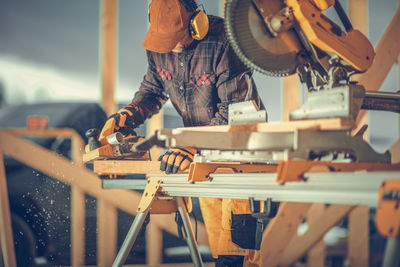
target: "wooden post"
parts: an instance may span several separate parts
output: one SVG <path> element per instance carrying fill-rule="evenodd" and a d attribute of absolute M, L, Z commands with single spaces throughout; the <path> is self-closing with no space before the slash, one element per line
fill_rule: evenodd
<path fill-rule="evenodd" d="M 117 215 L 116 208 L 110 203 L 104 199 L 97 199 L 97 227 L 98 231 L 97 236 L 97 265 L 102 267 L 106 267 L 111 266 L 116 256 L 117 230 Z"/>
<path fill-rule="evenodd" d="M 5 170 L 3 156 L 3 152 L 0 148 L 0 245 L 4 262 L 6 267 L 16 267 L 16 262 L 14 246 L 13 235 L 11 224 L 11 220 L 8 193 Z"/>
<path fill-rule="evenodd" d="M 147 129 L 147 135 L 146 133 L 147 138 L 151 136 L 155 133 L 155 131 L 163 128 L 163 110 L 161 109 L 158 114 L 153 115 L 151 119 L 148 120 Z M 154 147 L 150 149 L 151 160 L 156 161 L 157 161 L 159 157 L 161 154 L 162 149 L 159 147 Z"/>
<path fill-rule="evenodd" d="M 321 240 L 316 243 L 309 251 L 307 255 L 307 266 L 310 267 L 316 267 L 325 266 L 325 253 L 326 247 L 322 237 Z M 318 217 L 322 215 L 325 209 L 325 204 L 323 203 L 316 203 L 311 206 L 311 207 L 307 215 L 307 224 L 310 225 L 317 221 Z"/>
<path fill-rule="evenodd" d="M 368 4 L 367 0 L 349 0 L 349 18 L 354 28 L 360 31 L 366 36 L 368 36 Z M 357 123 L 354 130 L 353 130 L 352 134 L 354 134 L 364 125 L 369 123 L 368 111 L 364 114 Z M 367 142 L 369 139 L 369 133 L 368 128 L 363 137 Z"/>
<path fill-rule="evenodd" d="M 116 112 L 116 106 L 114 93 L 115 91 L 116 69 L 116 47 L 117 9 L 117 0 L 102 0 L 101 13 L 101 48 L 100 46 L 101 55 L 100 61 L 101 67 L 101 71 L 102 105 L 107 114 L 110 115 Z"/>
<path fill-rule="evenodd" d="M 376 55 L 374 61 L 372 65 L 368 70 L 368 71 L 357 77 L 358 82 L 364 86 L 368 91 L 378 91 L 383 82 L 394 63 L 397 59 L 400 52 L 400 9 L 397 10 L 391 21 L 382 36 L 378 44 L 375 48 Z M 367 111 L 362 110 L 357 118 L 357 122 L 362 121 Z"/>
<path fill-rule="evenodd" d="M 369 258 L 369 211 L 368 207 L 360 206 L 352 211 L 349 215 L 348 244 L 348 253 L 347 257 L 350 262 L 350 266 L 355 267 L 368 266 Z M 359 30 L 366 36 L 368 36 L 368 0 L 349 0 L 349 16 L 354 28 Z M 353 134 L 359 130 L 364 124 L 369 124 L 369 119 L 368 112 L 364 112 L 364 114 L 358 117 L 361 118 L 357 121 L 355 129 L 353 129 Z M 369 140 L 368 129 L 364 136 L 364 140 Z M 362 86 L 365 83 L 360 82 Z"/>
<path fill-rule="evenodd" d="M 158 266 L 161 264 L 162 260 L 162 230 L 151 220 L 147 226 L 146 233 L 146 264 L 150 266 Z M 153 215 L 154 219 L 156 219 L 157 215 Z"/>
<path fill-rule="evenodd" d="M 349 214 L 348 235 L 348 254 L 349 266 L 354 267 L 359 267 L 368 266 L 369 260 L 369 208 L 366 206 L 358 206 Z"/>
<path fill-rule="evenodd" d="M 305 254 L 309 248 L 311 248 L 315 243 L 319 241 L 328 230 L 335 225 L 342 219 L 349 214 L 349 212 L 356 206 L 350 205 L 330 205 L 319 217 L 314 223 L 310 225 L 306 233 L 293 239 L 285 250 L 279 262 L 279 266 L 291 266 Z"/>
<path fill-rule="evenodd" d="M 306 203 L 285 202 L 280 205 L 278 213 L 275 218 L 271 220 L 263 234 L 261 246 L 261 252 L 262 266 L 268 267 L 277 265 L 288 244 L 297 234 L 298 225 L 302 222 L 312 204 Z"/>
<path fill-rule="evenodd" d="M 84 192 L 77 187 L 73 185 L 71 188 L 71 266 L 83 266 L 85 263 L 85 197 Z M 71 136 L 72 149 L 72 160 L 76 166 L 83 167 L 82 155 L 84 146 L 83 140 L 78 136 Z"/>
<path fill-rule="evenodd" d="M 284 77 L 283 80 L 283 118 L 284 122 L 289 120 L 289 115 L 290 111 L 297 109 L 300 105 L 300 83 L 299 79 L 297 75 L 290 75 L 292 76 Z"/>

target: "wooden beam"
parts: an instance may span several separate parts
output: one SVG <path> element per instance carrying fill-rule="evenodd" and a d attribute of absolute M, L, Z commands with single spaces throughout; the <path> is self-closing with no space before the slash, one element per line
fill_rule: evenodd
<path fill-rule="evenodd" d="M 284 252 L 279 262 L 279 266 L 290 266 L 302 257 L 315 243 L 319 241 L 328 230 L 335 225 L 347 215 L 355 206 L 351 205 L 330 205 L 319 217 L 315 222 L 309 225 L 308 231 L 304 234 L 292 240 L 289 245 Z"/>
<path fill-rule="evenodd" d="M 77 187 L 72 185 L 71 190 L 71 260 L 72 266 L 83 266 L 85 262 L 85 197 L 84 192 Z"/>
<path fill-rule="evenodd" d="M 271 220 L 263 234 L 263 237 L 261 245 L 261 252 L 262 266 L 269 267 L 277 265 L 281 256 L 284 252 L 288 244 L 297 233 L 298 226 L 303 220 L 312 204 L 308 203 L 282 202 L 280 206 L 278 213 L 275 218 Z"/>
<path fill-rule="evenodd" d="M 85 262 L 85 197 L 84 192 L 76 186 L 71 186 L 71 260 L 72 266 L 83 266 Z M 81 137 L 74 131 L 72 131 L 71 136 L 71 152 L 73 161 L 76 166 L 83 167 L 82 156 L 82 152 L 84 148 L 84 143 Z M 66 129 L 65 133 L 66 132 L 71 132 L 72 129 Z"/>
<path fill-rule="evenodd" d="M 348 256 L 349 266 L 355 267 L 359 267 L 368 266 L 369 262 L 369 208 L 366 206 L 358 206 L 349 213 L 348 235 Z"/>
<path fill-rule="evenodd" d="M 227 125 L 207 126 L 191 127 L 177 128 L 178 130 L 183 131 L 196 131 L 219 132 L 255 132 L 253 131 L 262 132 L 291 132 L 300 129 L 311 129 L 330 130 L 334 130 L 351 129 L 354 125 L 354 121 L 349 119 L 339 118 L 323 118 L 325 119 L 302 120 L 279 122 L 275 122 L 261 123 L 245 125 Z"/>
<path fill-rule="evenodd" d="M 300 105 L 300 84 L 298 75 L 290 75 L 292 76 L 284 77 L 283 80 L 283 118 L 284 122 L 289 120 L 289 115 L 290 111 L 297 109 Z"/>
<path fill-rule="evenodd" d="M 309 251 L 307 255 L 307 266 L 310 267 L 316 267 L 325 266 L 325 257 L 326 247 L 322 237 Z M 311 206 L 311 207 L 307 215 L 307 225 L 311 225 L 316 222 L 321 215 L 322 215 L 325 210 L 325 204 L 323 203 L 316 203 Z"/>
<path fill-rule="evenodd" d="M 3 152 L 0 148 L 0 246 L 5 267 L 16 267 L 16 262 L 14 246 L 13 233 L 11 223 L 10 209 L 9 204 L 7 184 L 3 156 Z"/>
<path fill-rule="evenodd" d="M 93 162 L 93 171 L 96 173 L 108 173 L 125 174 L 129 173 L 144 174 L 159 174 L 164 173 L 160 169 L 160 162 L 156 161 L 148 161 L 126 160 L 97 160 Z"/>
<path fill-rule="evenodd" d="M 115 207 L 100 197 L 97 201 L 97 227 L 98 231 L 97 236 L 97 265 L 102 267 L 106 267 L 111 266 L 116 256 L 117 236 L 117 213 Z"/>
<path fill-rule="evenodd" d="M 389 24 L 375 49 L 376 55 L 373 63 L 369 70 L 363 74 L 358 76 L 356 79 L 359 83 L 365 87 L 367 91 L 378 91 L 394 63 L 400 53 L 400 9 L 398 9 Z M 357 122 L 362 120 L 366 116 L 366 112 L 362 110 L 357 118 Z"/>
<path fill-rule="evenodd" d="M 368 36 L 368 1 L 366 0 L 349 0 L 348 2 L 349 18 L 354 28 L 358 30 L 366 36 Z"/>
<path fill-rule="evenodd" d="M 367 0 L 349 0 L 349 18 L 352 23 L 353 27 L 361 32 L 366 36 L 368 36 L 368 4 Z M 365 114 L 362 119 L 358 120 L 355 128 L 352 132 L 353 135 L 357 133 L 362 126 L 369 123 L 369 119 L 368 112 L 364 111 Z M 369 134 L 368 128 L 364 135 L 364 140 L 368 141 Z"/>
<path fill-rule="evenodd" d="M 115 93 L 116 67 L 116 51 L 117 42 L 116 38 L 117 20 L 117 0 L 102 0 L 101 13 L 101 45 L 100 50 L 101 56 L 100 60 L 101 68 L 101 80 L 102 98 L 101 102 L 104 109 L 108 115 L 110 115 L 116 112 Z"/>
<path fill-rule="evenodd" d="M 111 189 L 103 190 L 101 187 L 101 182 L 99 178 L 88 169 L 77 166 L 68 160 L 35 144 L 21 139 L 12 135 L 6 130 L 0 130 L 0 146 L 4 152 L 21 162 L 53 177 L 63 182 L 77 187 L 81 190 L 97 198 L 102 198 L 114 206 L 131 214 L 136 214 L 137 202 L 138 204 L 141 197 L 139 193 L 128 190 L 120 189 Z M 156 224 L 161 228 L 176 235 L 177 233 L 173 215 L 169 214 L 167 215 L 157 215 Z M 207 237 L 204 225 L 198 223 L 198 243 L 208 245 Z M 194 225 L 194 220 L 191 221 Z"/>
<path fill-rule="evenodd" d="M 150 266 L 158 266 L 161 264 L 162 260 L 162 232 L 160 228 L 151 220 L 150 219 L 150 223 L 147 225 L 146 232 L 146 264 Z"/>
<path fill-rule="evenodd" d="M 154 115 L 148 120 L 147 125 L 147 130 L 146 137 L 148 138 L 154 135 L 155 131 L 163 128 L 163 110 L 161 109 L 158 113 Z M 152 162 L 153 161 L 157 161 L 162 152 L 162 148 L 155 146 L 150 149 L 150 154 Z"/>

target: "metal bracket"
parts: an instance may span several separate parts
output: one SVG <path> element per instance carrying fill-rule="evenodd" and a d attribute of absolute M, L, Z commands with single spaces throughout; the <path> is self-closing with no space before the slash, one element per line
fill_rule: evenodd
<path fill-rule="evenodd" d="M 150 179 L 152 180 L 148 180 L 148 184 L 146 186 L 141 199 L 138 206 L 137 211 L 138 213 L 142 213 L 148 210 L 153 202 L 156 198 L 156 194 L 160 187 L 161 181 L 161 179 Z"/>

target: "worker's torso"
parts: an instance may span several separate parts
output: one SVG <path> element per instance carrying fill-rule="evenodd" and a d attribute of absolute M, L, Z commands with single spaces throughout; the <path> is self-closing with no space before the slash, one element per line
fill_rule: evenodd
<path fill-rule="evenodd" d="M 217 105 L 220 101 L 217 94 L 216 83 L 217 83 L 216 68 L 219 63 L 223 47 L 226 43 L 226 38 L 224 32 L 218 35 L 218 31 L 223 31 L 223 20 L 215 17 L 210 17 L 210 23 L 213 27 L 211 32 L 202 41 L 195 41 L 186 49 L 180 53 L 176 53 L 172 52 L 164 54 L 150 52 L 156 66 L 156 70 L 162 81 L 165 92 L 168 96 L 178 112 L 182 117 L 185 126 L 193 126 L 208 125 L 217 109 Z"/>

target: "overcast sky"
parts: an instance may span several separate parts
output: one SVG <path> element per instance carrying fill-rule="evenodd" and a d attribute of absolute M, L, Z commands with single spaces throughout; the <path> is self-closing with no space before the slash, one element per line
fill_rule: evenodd
<path fill-rule="evenodd" d="M 8 88 L 6 97 L 9 102 L 33 102 L 45 97 L 54 100 L 89 100 L 96 101 L 100 100 L 99 77 L 99 29 L 100 0 L 0 0 L 0 81 Z M 118 76 L 116 96 L 119 101 L 128 102 L 139 85 L 147 68 L 145 52 L 141 45 L 146 32 L 148 5 L 148 0 L 119 0 L 118 37 Z M 397 0 L 369 0 L 369 38 L 375 47 L 397 8 Z M 281 121 L 281 79 L 255 74 L 257 85 L 268 110 L 270 121 Z M 371 123 L 377 130 L 372 129 L 372 139 L 384 139 L 393 132 L 397 135 L 396 125 L 398 120 L 396 115 L 387 113 L 383 114 L 374 112 L 371 116 Z M 398 68 L 396 63 L 381 90 L 386 91 L 396 91 L 398 87 Z M 204 6 L 208 14 L 220 15 L 220 0 L 199 0 Z M 348 1 L 341 1 L 346 9 Z M 386 122 L 388 117 L 390 122 Z"/>

